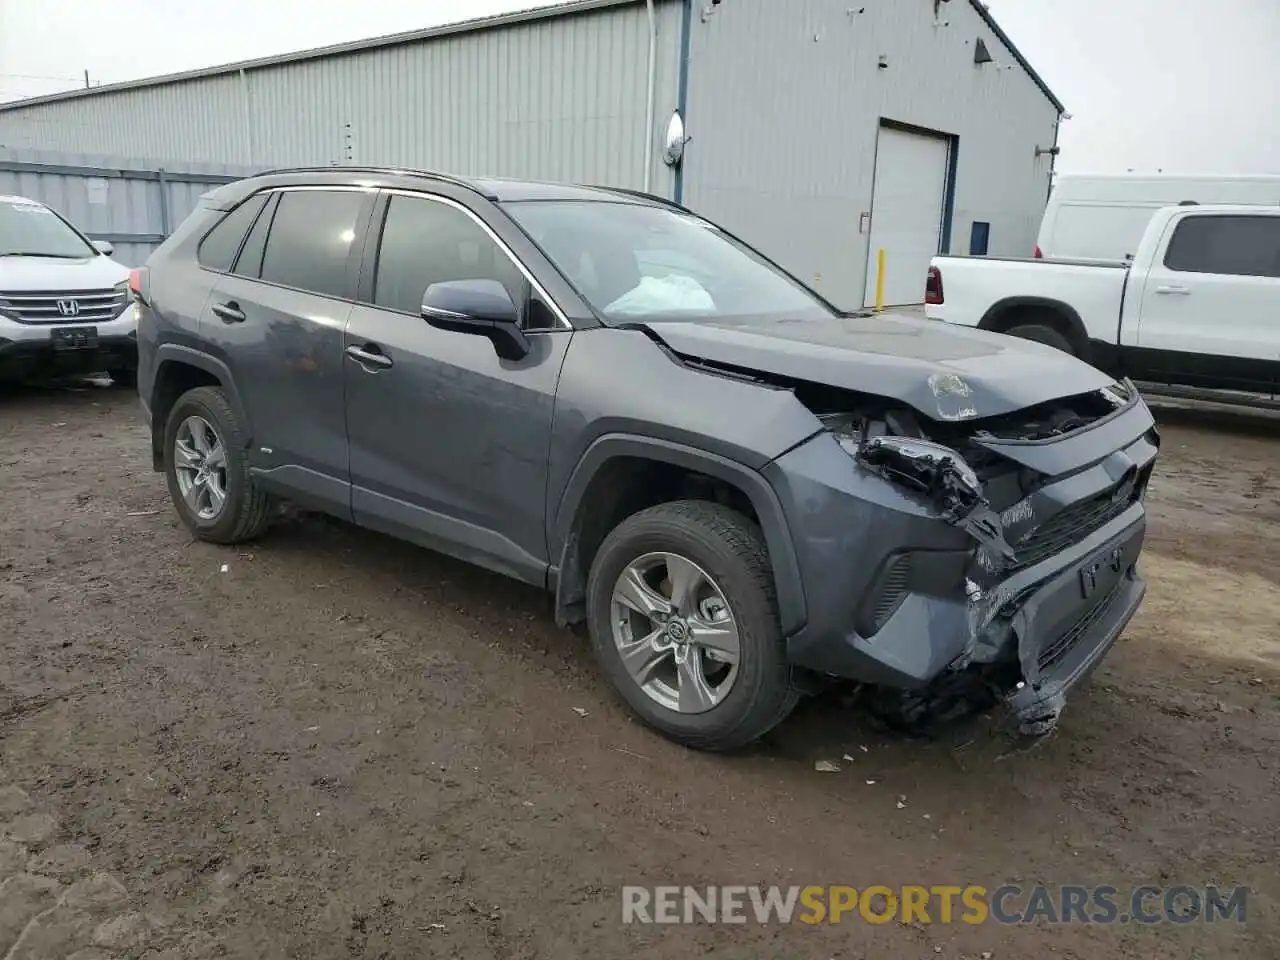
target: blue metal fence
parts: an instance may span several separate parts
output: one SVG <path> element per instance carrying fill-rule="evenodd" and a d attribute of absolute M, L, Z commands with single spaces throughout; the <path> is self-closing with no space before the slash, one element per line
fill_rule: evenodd
<path fill-rule="evenodd" d="M 32 151 L 0 147 L 0 195 L 17 195 L 41 202 L 63 215 L 91 238 L 111 242 L 115 247 L 115 259 L 128 266 L 138 266 L 194 208 L 201 194 L 217 185 L 250 175 L 254 169 L 220 164 L 184 164 L 174 170 L 144 159 Z"/>

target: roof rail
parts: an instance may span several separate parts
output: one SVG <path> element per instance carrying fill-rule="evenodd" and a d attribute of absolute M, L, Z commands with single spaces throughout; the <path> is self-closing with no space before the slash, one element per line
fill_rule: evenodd
<path fill-rule="evenodd" d="M 652 202 L 688 213 L 693 212 L 680 203 L 671 199 L 642 191 L 627 188 L 604 186 L 596 186 L 592 188 L 652 201 Z"/>
<path fill-rule="evenodd" d="M 335 164 L 323 166 L 317 165 L 277 168 L 260 171 L 252 176 L 258 177 L 283 174 L 308 173 L 323 173 L 346 172 L 417 176 L 428 178 L 451 184 L 493 199 L 474 183 L 457 176 L 434 171 L 405 167 L 358 164 Z"/>

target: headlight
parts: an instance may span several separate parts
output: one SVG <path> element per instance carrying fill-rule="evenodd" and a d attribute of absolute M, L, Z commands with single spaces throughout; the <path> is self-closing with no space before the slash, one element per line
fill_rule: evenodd
<path fill-rule="evenodd" d="M 983 487 L 976 473 L 958 452 L 946 446 L 929 441 L 911 438 L 882 436 L 867 440 L 858 450 L 858 460 L 878 470 L 888 478 L 943 500 L 954 499 L 960 506 L 983 501 Z"/>
<path fill-rule="evenodd" d="M 1137 389 L 1129 378 L 1123 378 L 1115 381 L 1106 387 L 1102 388 L 1099 392 L 1104 398 L 1118 408 L 1128 405 L 1138 394 Z"/>

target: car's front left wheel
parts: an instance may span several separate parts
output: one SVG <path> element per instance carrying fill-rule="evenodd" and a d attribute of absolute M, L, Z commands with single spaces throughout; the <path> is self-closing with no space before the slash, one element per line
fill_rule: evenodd
<path fill-rule="evenodd" d="M 274 500 L 256 485 L 250 473 L 243 427 L 220 387 L 201 387 L 185 392 L 174 405 L 167 421 L 165 437 L 165 469 L 169 492 L 181 519 L 198 539 L 229 545 L 255 538 L 268 528 L 274 511 Z"/>
<path fill-rule="evenodd" d="M 678 501 L 644 510 L 626 519 L 606 537 L 593 562 L 588 583 L 588 623 L 599 664 L 630 706 L 644 721 L 676 741 L 699 749 L 726 750 L 751 742 L 783 720 L 796 703 L 778 618 L 771 567 L 760 530 L 750 519 L 726 507 L 705 501 Z"/>

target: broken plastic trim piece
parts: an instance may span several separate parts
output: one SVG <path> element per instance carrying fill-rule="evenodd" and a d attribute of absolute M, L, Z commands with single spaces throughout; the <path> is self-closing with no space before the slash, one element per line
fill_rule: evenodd
<path fill-rule="evenodd" d="M 905 437 L 879 436 L 866 439 L 857 449 L 856 458 L 863 464 L 892 482 L 911 489 L 931 500 L 946 521 L 962 529 L 999 560 L 1006 562 L 1015 559 L 1015 553 L 1004 537 L 1002 521 L 985 497 L 982 485 L 976 473 L 956 450 L 930 441 Z"/>

